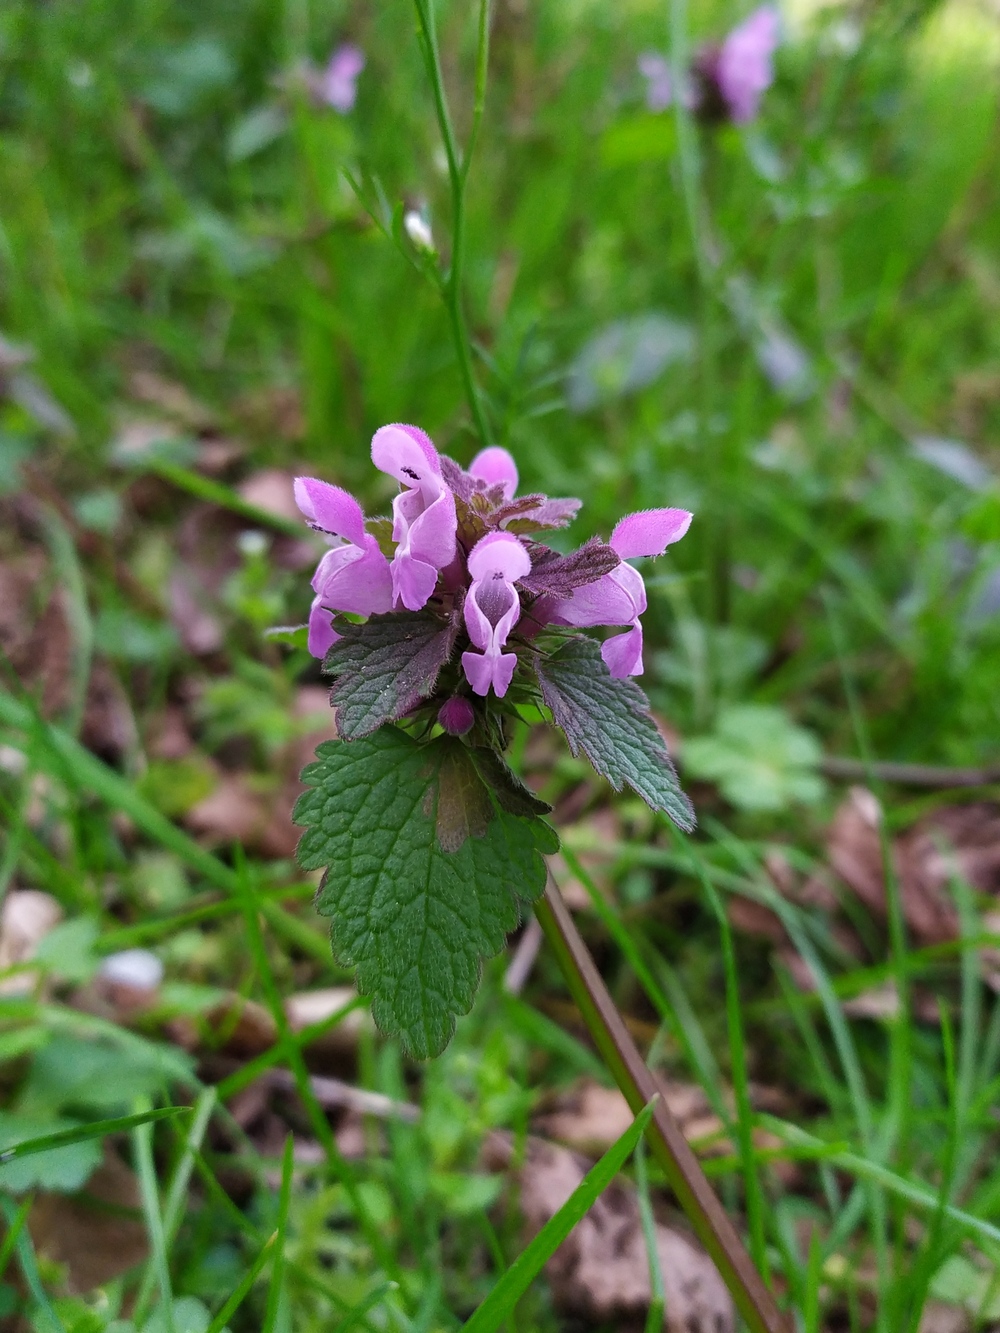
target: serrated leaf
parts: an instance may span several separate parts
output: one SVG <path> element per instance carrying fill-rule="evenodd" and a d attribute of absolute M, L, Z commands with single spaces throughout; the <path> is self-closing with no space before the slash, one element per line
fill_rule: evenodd
<path fill-rule="evenodd" d="M 626 782 L 652 809 L 664 811 L 682 830 L 691 831 L 695 823 L 693 808 L 681 789 L 664 741 L 650 714 L 646 695 L 632 679 L 614 679 L 602 659 L 598 643 L 584 636 L 576 636 L 548 657 L 537 656 L 535 664 L 544 702 L 552 711 L 556 724 L 564 730 L 573 755 L 583 752 L 596 770 L 619 791 Z"/>
<path fill-rule="evenodd" d="M 337 733 L 347 741 L 360 738 L 403 716 L 432 693 L 440 670 L 450 656 L 458 630 L 457 621 L 446 622 L 429 611 L 402 611 L 372 616 L 360 625 L 337 619 L 336 628 L 341 637 L 332 645 L 324 662 L 324 671 L 335 678 L 330 701 L 336 708 Z"/>
<path fill-rule="evenodd" d="M 329 867 L 316 901 L 319 912 L 332 917 L 331 940 L 336 960 L 356 967 L 358 989 L 372 996 L 372 1014 L 383 1031 L 399 1035 L 410 1052 L 421 1059 L 441 1052 L 453 1033 L 455 1017 L 470 1009 L 479 981 L 482 960 L 497 953 L 520 919 L 521 905 L 542 893 L 546 872 L 542 854 L 556 851 L 559 839 L 542 820 L 521 818 L 504 811 L 482 783 L 462 742 L 447 736 L 422 745 L 395 728 L 386 728 L 360 741 L 323 743 L 301 777 L 310 789 L 299 798 L 292 818 L 307 828 L 299 844 L 299 861 L 305 869 Z M 493 813 L 483 829 L 483 813 L 488 806 Z"/>
<path fill-rule="evenodd" d="M 510 814 L 528 818 L 543 816 L 551 811 L 551 806 L 534 795 L 512 771 L 497 751 L 484 747 L 476 747 L 470 751 L 470 757 L 481 779 L 490 789 L 501 808 Z"/>
<path fill-rule="evenodd" d="M 531 571 L 518 582 L 531 593 L 567 597 L 576 589 L 596 581 L 620 564 L 620 558 L 611 546 L 595 537 L 576 550 L 565 556 L 540 543 L 531 545 Z"/>
<path fill-rule="evenodd" d="M 494 521 L 506 531 L 519 535 L 565 527 L 571 522 L 583 503 L 578 499 L 568 498 L 543 498 L 543 502 L 529 512 L 522 515 L 507 518 L 500 510 L 494 517 Z"/>

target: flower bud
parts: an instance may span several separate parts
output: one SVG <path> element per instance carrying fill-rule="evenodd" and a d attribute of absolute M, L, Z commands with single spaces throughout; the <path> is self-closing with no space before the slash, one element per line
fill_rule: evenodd
<path fill-rule="evenodd" d="M 406 212 L 403 219 L 403 227 L 411 242 L 418 251 L 429 254 L 436 253 L 432 232 L 429 223 L 421 213 L 412 209 Z"/>
<path fill-rule="evenodd" d="M 460 696 L 453 696 L 445 702 L 438 713 L 438 720 L 445 731 L 454 736 L 460 736 L 465 734 L 473 727 L 475 720 L 475 713 L 471 703 L 467 698 Z"/>

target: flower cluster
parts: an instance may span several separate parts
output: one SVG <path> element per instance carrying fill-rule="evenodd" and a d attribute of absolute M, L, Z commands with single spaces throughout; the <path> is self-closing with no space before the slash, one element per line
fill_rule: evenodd
<path fill-rule="evenodd" d="M 721 43 L 705 45 L 695 54 L 690 80 L 681 93 L 685 105 L 707 120 L 730 120 L 736 124 L 747 124 L 756 117 L 763 94 L 774 80 L 773 57 L 780 38 L 780 21 L 777 8 L 764 4 L 728 33 Z M 672 103 L 674 96 L 673 80 L 667 59 L 655 52 L 646 52 L 639 57 L 638 69 L 646 81 L 646 102 L 651 111 L 663 110 Z"/>
<path fill-rule="evenodd" d="M 685 510 L 666 508 L 638 512 L 619 521 L 608 544 L 596 539 L 564 556 L 537 540 L 534 533 L 567 526 L 581 505 L 576 499 L 551 499 L 539 493 L 517 498 L 518 472 L 512 456 L 501 447 L 486 448 L 474 458 L 467 472 L 439 453 L 427 435 L 415 426 L 395 424 L 382 427 L 373 436 L 371 454 L 375 466 L 401 483 L 392 507 L 392 520 L 366 520 L 358 502 L 344 490 L 311 477 L 295 480 L 296 502 L 313 528 L 324 534 L 331 549 L 321 558 L 311 585 L 315 594 L 309 620 L 308 647 L 322 659 L 340 636 L 332 620 L 337 612 L 365 616 L 428 610 L 464 629 L 468 647 L 456 634 L 463 676 L 475 695 L 504 697 L 512 683 L 520 647 L 526 648 L 547 627 L 624 626 L 626 632 L 605 640 L 601 654 L 612 676 L 622 678 L 643 673 L 641 616 L 647 607 L 643 577 L 627 560 L 661 555 L 687 531 L 692 515 Z M 459 733 L 471 726 L 471 710 L 454 699 L 452 713 L 442 723 Z"/>

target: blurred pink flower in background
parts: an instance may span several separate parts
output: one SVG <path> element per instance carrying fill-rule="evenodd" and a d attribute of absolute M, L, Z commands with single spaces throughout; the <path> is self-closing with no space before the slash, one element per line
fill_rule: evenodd
<path fill-rule="evenodd" d="M 758 113 L 762 96 L 774 79 L 773 57 L 780 40 L 780 16 L 774 5 L 763 5 L 754 11 L 719 43 L 701 46 L 692 62 L 693 81 L 685 80 L 683 103 L 707 120 L 729 119 L 734 124 L 748 124 Z M 657 52 L 646 52 L 638 57 L 638 68 L 646 83 L 646 105 L 652 111 L 660 111 L 671 105 L 674 96 L 673 81 L 668 61 Z"/>
<path fill-rule="evenodd" d="M 669 64 L 665 57 L 655 52 L 644 52 L 638 58 L 637 64 L 640 73 L 646 81 L 646 103 L 649 110 L 654 112 L 664 110 L 671 104 L 673 96 L 673 87 Z"/>
<path fill-rule="evenodd" d="M 773 57 L 780 40 L 780 21 L 777 9 L 769 5 L 760 7 L 726 36 L 719 50 L 715 70 L 715 77 L 719 91 L 735 124 L 744 124 L 756 118 L 762 96 L 774 79 Z"/>
<path fill-rule="evenodd" d="M 354 44 L 344 43 L 334 50 L 325 69 L 314 76 L 314 91 L 320 99 L 342 114 L 350 112 L 355 105 L 357 94 L 357 80 L 366 63 L 364 53 Z"/>

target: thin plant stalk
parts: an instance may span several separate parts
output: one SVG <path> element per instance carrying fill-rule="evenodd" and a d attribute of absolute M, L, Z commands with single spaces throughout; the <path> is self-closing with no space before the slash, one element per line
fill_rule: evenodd
<path fill-rule="evenodd" d="M 438 43 L 433 0 L 414 0 L 420 30 L 421 44 L 431 85 L 448 168 L 452 208 L 451 262 L 441 284 L 442 295 L 449 315 L 463 384 L 476 429 L 484 447 L 492 444 L 492 433 L 474 375 L 470 337 L 463 302 L 463 278 L 466 236 L 466 189 L 470 165 L 484 110 L 489 46 L 489 0 L 480 0 L 474 106 L 472 124 L 464 153 L 460 156 L 445 90 Z"/>
<path fill-rule="evenodd" d="M 656 1104 L 647 1132 L 651 1148 L 704 1248 L 713 1260 L 751 1333 L 790 1333 L 791 1326 L 749 1256 L 671 1112 L 660 1097 Z M 544 898 L 535 906 L 536 915 L 575 1002 L 604 1061 L 635 1114 L 659 1091 L 609 994 L 557 888 L 551 877 Z"/>

